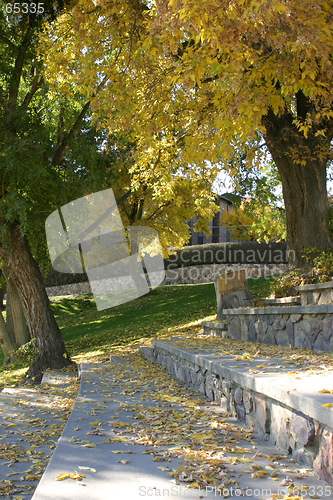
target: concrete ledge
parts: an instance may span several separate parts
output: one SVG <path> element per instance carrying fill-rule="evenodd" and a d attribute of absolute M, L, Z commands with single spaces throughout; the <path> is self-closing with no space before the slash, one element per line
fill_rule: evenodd
<path fill-rule="evenodd" d="M 227 329 L 228 327 L 228 323 L 224 322 L 216 321 L 205 321 L 207 322 L 202 322 L 202 325 L 204 325 L 211 328 L 222 329 Z"/>
<path fill-rule="evenodd" d="M 333 486 L 333 407 L 322 407 L 323 404 L 333 402 L 333 395 L 318 393 L 319 388 L 333 387 L 333 373 L 327 376 L 321 375 L 308 377 L 304 376 L 297 380 L 283 372 L 254 374 L 248 372 L 251 361 L 245 366 L 225 366 L 229 362 L 235 362 L 231 356 L 223 355 L 219 357 L 214 353 L 208 351 L 194 352 L 176 347 L 168 343 L 152 340 L 153 349 L 149 351 L 149 360 L 158 364 L 178 380 L 192 388 L 198 390 L 248 426 L 261 434 L 273 444 L 291 454 L 297 461 L 312 467 L 319 476 Z M 254 366 L 258 363 L 258 359 L 253 362 Z M 145 351 L 141 350 L 143 357 L 145 357 Z"/>
<path fill-rule="evenodd" d="M 281 297 L 283 298 L 266 299 L 262 301 L 263 305 L 265 306 L 286 305 L 301 305 L 301 298 L 299 297 Z"/>
<path fill-rule="evenodd" d="M 301 292 L 314 291 L 318 291 L 322 290 L 333 289 L 333 281 L 329 281 L 331 282 L 302 285 L 296 287 L 296 290 Z"/>
<path fill-rule="evenodd" d="M 303 413 L 320 422 L 333 428 L 333 408 L 323 408 L 322 405 L 328 401 L 324 394 L 318 394 L 318 389 L 320 383 L 333 385 L 333 374 L 329 377 L 315 376 L 307 377 L 305 383 L 301 384 L 293 379 L 291 380 L 284 374 L 264 375 L 252 374 L 246 373 L 244 369 L 228 368 L 229 367 L 219 365 L 218 361 L 215 356 L 212 360 L 209 353 L 195 354 L 175 347 L 167 343 L 158 341 L 152 340 L 152 344 L 155 349 L 161 349 L 186 361 L 205 369 L 222 377 L 232 380 L 244 388 L 257 392 L 273 399 L 284 405 Z M 311 395 L 307 394 L 310 390 Z"/>
<path fill-rule="evenodd" d="M 310 314 L 329 313 L 333 313 L 333 303 L 328 305 L 317 305 L 295 306 L 285 306 L 254 308 L 232 309 L 227 309 L 222 312 L 227 315 L 252 315 L 261 314 L 265 315 L 270 314 L 274 315 L 279 314 Z"/>

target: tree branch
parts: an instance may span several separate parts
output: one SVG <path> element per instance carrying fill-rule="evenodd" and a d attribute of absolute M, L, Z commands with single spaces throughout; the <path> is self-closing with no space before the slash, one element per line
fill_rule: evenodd
<path fill-rule="evenodd" d="M 21 108 L 26 107 L 29 105 L 34 95 L 39 88 L 43 85 L 44 81 L 44 77 L 39 78 L 39 74 L 38 71 L 32 82 L 31 89 L 27 94 L 21 106 Z"/>
<path fill-rule="evenodd" d="M 61 140 L 60 144 L 58 144 L 52 160 L 52 165 L 55 166 L 59 165 L 63 157 L 64 152 L 68 144 L 68 142 L 74 135 L 80 126 L 84 117 L 89 109 L 91 103 L 89 100 L 84 106 L 81 111 L 74 124 L 69 132 L 66 137 Z"/>
<path fill-rule="evenodd" d="M 4 92 L 3 88 L 0 87 L 0 103 L 1 103 L 4 110 L 6 111 L 7 105 L 6 100 L 4 96 L 5 92 Z"/>
<path fill-rule="evenodd" d="M 15 109 L 16 104 L 17 100 L 19 87 L 26 53 L 33 33 L 33 28 L 29 27 L 19 48 L 18 49 L 18 53 L 15 61 L 15 65 L 9 86 L 9 93 L 8 108 L 12 110 Z"/>
<path fill-rule="evenodd" d="M 0 41 L 2 41 L 7 45 L 14 50 L 18 50 L 17 46 L 10 40 L 5 36 L 0 34 Z"/>
<path fill-rule="evenodd" d="M 100 216 L 94 223 L 89 226 L 78 235 L 77 238 L 78 241 L 82 241 L 89 234 L 101 224 L 107 217 L 130 197 L 132 193 L 133 192 L 131 188 L 123 195 Z M 71 246 L 75 246 L 78 244 L 76 243 L 75 243 Z"/>
<path fill-rule="evenodd" d="M 91 103 L 90 99 L 84 106 L 81 111 L 74 124 L 69 132 L 66 137 L 63 138 L 59 145 L 58 144 L 52 160 L 52 165 L 55 166 L 59 165 L 69 141 L 74 135 L 79 128 L 85 115 L 86 115 Z M 92 96 L 93 99 L 96 95 L 103 86 L 108 79 L 106 75 L 98 86 L 96 92 Z"/>
<path fill-rule="evenodd" d="M 161 210 L 166 207 L 170 205 L 173 202 L 170 200 L 166 202 L 158 207 L 154 213 L 149 216 L 146 220 L 148 221 L 152 219 L 155 219 Z"/>
<path fill-rule="evenodd" d="M 311 107 L 311 103 L 310 101 L 300 89 L 296 94 L 297 112 L 297 117 L 305 120 L 308 112 L 310 111 Z"/>

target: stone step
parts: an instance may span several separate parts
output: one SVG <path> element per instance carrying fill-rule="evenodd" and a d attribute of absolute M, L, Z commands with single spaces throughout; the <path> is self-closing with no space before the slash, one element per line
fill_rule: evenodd
<path fill-rule="evenodd" d="M 301 305 L 301 297 L 281 297 L 283 298 L 265 299 L 260 302 L 265 306 L 269 306 L 288 305 Z"/>
<path fill-rule="evenodd" d="M 290 359 L 286 363 L 285 359 L 257 357 L 253 360 L 244 358 L 237 363 L 232 355 L 223 355 L 223 348 L 194 348 L 189 346 L 191 340 L 195 346 L 195 341 L 192 336 L 189 340 L 162 342 L 152 340 L 153 352 L 150 351 L 149 359 L 160 365 L 181 382 L 201 392 L 249 426 L 262 434 L 274 444 L 281 448 L 299 461 L 313 467 L 320 477 L 333 486 L 333 392 L 333 370 L 317 375 L 310 375 L 297 370 L 297 365 Z M 320 389 L 326 389 L 327 393 L 319 393 Z M 144 357 L 146 351 L 141 351 Z"/>
<path fill-rule="evenodd" d="M 203 334 L 207 335 L 211 335 L 221 337 L 225 337 L 228 329 L 228 323 L 220 321 L 204 321 L 206 322 L 202 322 L 203 330 Z"/>

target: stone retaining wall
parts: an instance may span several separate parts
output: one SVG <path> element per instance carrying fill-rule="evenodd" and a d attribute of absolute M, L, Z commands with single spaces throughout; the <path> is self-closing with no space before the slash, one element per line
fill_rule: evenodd
<path fill-rule="evenodd" d="M 221 375 L 221 367 L 202 358 L 172 347 L 166 348 L 159 342 L 153 341 L 154 348 L 141 348 L 141 354 L 150 361 L 156 363 L 165 368 L 168 373 L 186 385 L 197 390 L 219 404 L 223 408 L 251 428 L 263 435 L 272 443 L 293 456 L 297 461 L 313 468 L 317 474 L 329 484 L 333 486 L 333 433 L 332 426 L 318 420 L 286 404 L 258 391 L 254 376 L 251 384 L 242 384 L 240 378 L 235 374 L 236 382 L 233 378 L 232 371 L 228 377 Z"/>
<path fill-rule="evenodd" d="M 209 283 L 214 281 L 218 275 L 224 274 L 227 271 L 234 271 L 236 273 L 245 268 L 247 279 L 252 278 L 269 276 L 283 273 L 287 265 L 259 264 L 236 264 L 232 265 L 222 264 L 208 264 L 175 269 L 167 269 L 165 272 L 165 278 L 160 286 L 182 284 L 188 284 Z M 78 283 L 51 287 L 46 288 L 48 296 L 74 295 L 91 293 L 91 288 L 89 282 Z"/>
<path fill-rule="evenodd" d="M 203 322 L 204 331 L 207 335 L 212 333 L 222 337 L 271 345 L 287 346 L 325 352 L 333 354 L 333 305 L 321 306 L 285 306 L 264 308 L 223 310 L 227 318 L 222 322 Z"/>
<path fill-rule="evenodd" d="M 91 290 L 90 283 L 88 282 L 85 282 L 81 283 L 77 283 L 65 285 L 50 287 L 46 287 L 46 291 L 49 297 L 57 296 L 72 295 L 76 295 L 92 293 Z"/>
<path fill-rule="evenodd" d="M 229 271 L 235 272 L 235 275 L 244 269 L 245 270 L 247 279 L 252 278 L 263 277 L 281 274 L 284 272 L 287 266 L 283 264 L 275 265 L 277 264 L 209 264 L 173 269 L 171 263 L 165 271 L 166 275 L 162 285 L 191 284 L 214 282 L 217 277 Z"/>
<path fill-rule="evenodd" d="M 331 282 L 312 284 L 304 285 L 296 287 L 297 291 L 301 293 L 301 305 L 304 306 L 312 304 L 313 305 L 320 305 L 333 304 L 333 281 L 329 281 Z"/>

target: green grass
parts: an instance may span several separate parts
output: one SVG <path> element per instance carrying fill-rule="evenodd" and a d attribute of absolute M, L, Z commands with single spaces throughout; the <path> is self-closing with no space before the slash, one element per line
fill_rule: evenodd
<path fill-rule="evenodd" d="M 210 284 L 166 286 L 157 288 L 145 296 L 125 304 L 103 311 L 97 311 L 92 294 L 72 297 L 56 297 L 51 299 L 52 308 L 71 357 L 78 362 L 85 360 L 104 359 L 117 347 L 141 342 L 141 341 L 166 334 L 170 335 L 190 328 L 190 324 L 197 323 L 199 329 L 201 320 L 208 317 L 213 317 L 216 313 L 216 305 L 214 285 Z M 28 367 L 29 360 L 22 359 L 5 366 L 0 366 L 0 387 L 13 384 L 23 377 L 25 371 Z M 260 279 L 249 279 L 249 285 L 254 298 L 262 298 L 270 294 L 269 287 L 270 280 Z M 0 363 L 3 364 L 3 355 L 0 351 Z"/>
<path fill-rule="evenodd" d="M 63 337 L 71 355 L 77 355 L 92 349 L 106 350 L 113 347 L 127 344 L 141 339 L 148 338 L 172 331 L 178 328 L 183 328 L 190 322 L 198 321 L 202 318 L 214 314 L 215 308 L 215 294 L 213 284 L 205 284 L 201 285 L 190 285 L 161 287 L 136 300 L 105 311 L 97 311 L 92 295 L 54 300 L 53 309 L 58 323 L 63 333 Z"/>
<path fill-rule="evenodd" d="M 272 292 L 271 288 L 275 278 L 270 276 L 268 277 L 263 277 L 255 279 L 249 279 L 248 281 L 249 287 L 251 291 L 253 299 L 257 300 L 264 299 L 270 296 Z"/>

